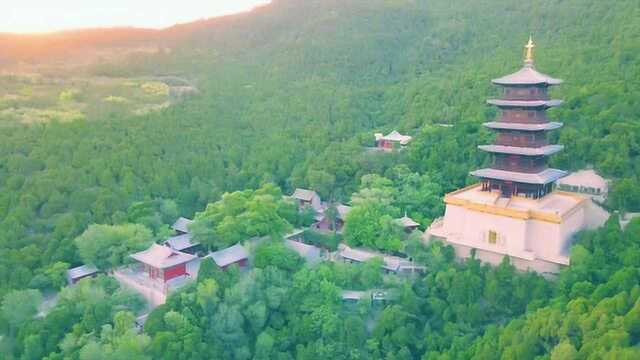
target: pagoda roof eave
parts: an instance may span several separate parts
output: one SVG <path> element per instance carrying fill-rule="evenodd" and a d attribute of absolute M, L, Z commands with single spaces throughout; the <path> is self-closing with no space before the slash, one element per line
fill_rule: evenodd
<path fill-rule="evenodd" d="M 540 124 L 520 123 L 514 123 L 508 122 L 498 121 L 496 122 L 489 122 L 483 123 L 484 126 L 491 129 L 508 130 L 533 131 L 549 131 L 561 128 L 563 125 L 563 123 L 557 122 L 548 122 Z"/>
<path fill-rule="evenodd" d="M 568 174 L 566 171 L 549 168 L 537 173 L 526 173 L 509 171 L 490 168 L 486 168 L 473 171 L 469 174 L 479 178 L 491 179 L 530 184 L 542 185 L 554 182 Z"/>
<path fill-rule="evenodd" d="M 541 107 L 548 108 L 560 106 L 564 102 L 561 100 L 514 100 L 494 99 L 490 99 L 486 101 L 488 104 L 493 105 L 500 107 L 523 107 L 532 108 Z"/>
<path fill-rule="evenodd" d="M 549 86 L 562 84 L 560 83 L 564 82 L 560 79 L 555 79 L 548 75 L 538 72 L 533 65 L 526 65 L 516 72 L 506 76 L 492 80 L 493 84 L 505 86 L 530 85 L 545 85 Z"/>
<path fill-rule="evenodd" d="M 514 155 L 535 156 L 548 156 L 556 153 L 564 149 L 564 145 L 548 145 L 536 148 L 532 147 L 518 147 L 514 146 L 494 145 L 481 145 L 477 147 L 483 151 L 494 153 L 510 154 Z"/>

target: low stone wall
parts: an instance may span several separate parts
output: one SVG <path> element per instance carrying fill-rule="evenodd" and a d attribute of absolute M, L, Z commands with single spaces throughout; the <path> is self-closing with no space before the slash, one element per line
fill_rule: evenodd
<path fill-rule="evenodd" d="M 520 271 L 527 271 L 529 270 L 537 272 L 542 275 L 548 277 L 554 277 L 559 272 L 562 267 L 560 265 L 538 259 L 531 261 L 515 257 L 510 257 L 510 261 L 513 266 Z M 505 255 L 484 250 L 475 249 L 475 258 L 484 263 L 487 263 L 496 266 L 500 264 Z M 457 257 L 461 259 L 466 259 L 471 257 L 473 248 L 457 244 L 446 243 L 454 248 Z"/>

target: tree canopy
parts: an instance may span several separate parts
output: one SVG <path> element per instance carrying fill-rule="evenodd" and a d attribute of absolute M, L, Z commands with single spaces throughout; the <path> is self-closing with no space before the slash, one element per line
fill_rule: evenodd
<path fill-rule="evenodd" d="M 552 159 L 552 166 L 573 171 L 591 166 L 611 181 L 607 210 L 640 211 L 640 101 L 640 26 L 637 0 L 491 1 L 390 1 L 386 0 L 316 1 L 280 0 L 255 12 L 173 28 L 159 34 L 161 51 L 120 53 L 113 59 L 96 55 L 98 63 L 66 69 L 75 77 L 58 79 L 58 63 L 37 64 L 35 70 L 54 74 L 43 80 L 0 74 L 0 298 L 2 302 L 0 353 L 10 359 L 191 358 L 356 359 L 639 358 L 638 351 L 638 220 L 621 231 L 614 217 L 605 229 L 579 234 L 571 254 L 571 265 L 553 282 L 531 273 L 517 273 L 507 261 L 494 269 L 472 260 L 459 264 L 453 258 L 453 250 L 436 243 L 426 246 L 415 238 L 404 239 L 404 251 L 428 271 L 409 280 L 379 273 L 379 260 L 360 266 L 326 262 L 315 268 L 302 267 L 279 246 L 261 248 L 259 267 L 246 272 L 217 270 L 210 260 L 203 263 L 201 281 L 177 293 L 151 314 L 144 335 L 131 333 L 131 317 L 140 311 L 141 301 L 104 276 L 62 290 L 52 310 L 34 317 L 35 289 L 59 290 L 65 270 L 90 261 L 104 270 L 123 263 L 129 254 L 169 235 L 168 226 L 178 216 L 195 217 L 194 237 L 213 250 L 254 237 L 279 237 L 293 225 L 308 224 L 282 196 L 298 187 L 315 188 L 327 201 L 353 204 L 344 232 L 346 242 L 394 251 L 399 248 L 391 220 L 406 212 L 424 227 L 443 213 L 443 194 L 477 181 L 467 174 L 490 161 L 476 146 L 491 142 L 492 134 L 480 125 L 498 115 L 484 100 L 497 94 L 489 80 L 521 67 L 521 47 L 532 31 L 537 43 L 536 68 L 566 81 L 550 93 L 566 102 L 548 115 L 566 125 L 550 139 L 566 148 Z M 35 81 L 74 83 L 82 76 L 104 77 L 117 82 L 174 73 L 196 82 L 200 95 L 154 111 L 131 116 L 111 104 L 79 117 L 53 112 L 46 123 L 15 123 L 10 113 L 29 113 L 50 100 L 63 107 L 83 95 L 67 89 L 48 100 L 39 96 Z M 403 150 L 386 154 L 365 149 L 374 145 L 373 133 L 395 130 L 412 135 L 414 140 Z M 342 302 L 342 290 L 363 292 L 373 287 L 393 290 L 394 299 L 385 304 L 366 299 L 353 303 Z M 335 245 L 336 237 L 318 239 L 318 243 Z M 145 86 L 153 93 L 165 86 Z M 142 39 L 134 47 L 145 49 Z"/>
<path fill-rule="evenodd" d="M 196 240 L 214 249 L 221 249 L 242 241 L 257 237 L 269 236 L 273 238 L 279 238 L 291 229 L 290 220 L 294 223 L 297 215 L 294 204 L 283 200 L 281 190 L 272 184 L 268 184 L 255 191 L 248 190 L 222 194 L 222 199 L 214 203 L 209 204 L 204 211 L 196 214 L 195 221 L 190 228 Z"/>
<path fill-rule="evenodd" d="M 144 226 L 140 224 L 106 225 L 99 225 L 95 224 L 90 226 L 84 233 L 75 239 L 75 241 L 80 257 L 85 263 L 94 265 L 99 269 L 111 269 L 128 262 L 128 256 L 133 253 L 146 249 L 152 244 L 152 233 Z"/>

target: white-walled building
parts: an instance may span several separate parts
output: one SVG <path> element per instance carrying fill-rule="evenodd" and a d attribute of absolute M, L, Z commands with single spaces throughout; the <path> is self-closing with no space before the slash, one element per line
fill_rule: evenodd
<path fill-rule="evenodd" d="M 503 198 L 498 191 L 482 191 L 480 183 L 449 194 L 445 197 L 446 208 L 444 217 L 435 221 L 427 231 L 428 240 L 441 240 L 454 247 L 457 256 L 461 258 L 471 257 L 471 250 L 475 249 L 477 259 L 496 265 L 500 263 L 505 255 L 510 257 L 513 265 L 522 270 L 532 270 L 542 273 L 557 273 L 562 266 L 569 265 L 569 253 L 572 237 L 580 230 L 597 228 L 605 223 L 610 216 L 587 198 L 578 194 L 555 191 L 539 199 L 519 197 Z"/>

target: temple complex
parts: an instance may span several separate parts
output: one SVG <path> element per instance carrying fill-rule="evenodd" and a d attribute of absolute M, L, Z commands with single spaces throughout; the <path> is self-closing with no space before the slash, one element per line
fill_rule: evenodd
<path fill-rule="evenodd" d="M 453 246 L 458 257 L 465 258 L 475 254 L 476 258 L 489 263 L 497 264 L 507 255 L 516 267 L 523 270 L 529 269 L 543 273 L 557 273 L 562 266 L 569 265 L 569 250 L 573 234 L 583 229 L 600 227 L 609 216 L 588 198 L 574 193 L 555 191 L 555 182 L 568 173 L 564 171 L 547 167 L 548 157 L 562 150 L 564 146 L 549 143 L 546 133 L 561 127 L 562 123 L 548 121 L 546 110 L 560 105 L 562 101 L 549 98 L 548 89 L 563 82 L 535 70 L 533 51 L 535 46 L 531 37 L 526 47 L 524 66 L 517 72 L 491 81 L 503 89 L 502 96 L 498 99 L 488 100 L 488 104 L 499 107 L 500 111 L 497 120 L 483 124 L 497 133 L 494 144 L 478 146 L 480 150 L 488 152 L 493 156 L 489 167 L 472 171 L 472 175 L 480 179 L 480 183 L 445 195 L 446 210 L 444 218 L 436 220 L 426 232 L 427 239 L 439 239 Z"/>

